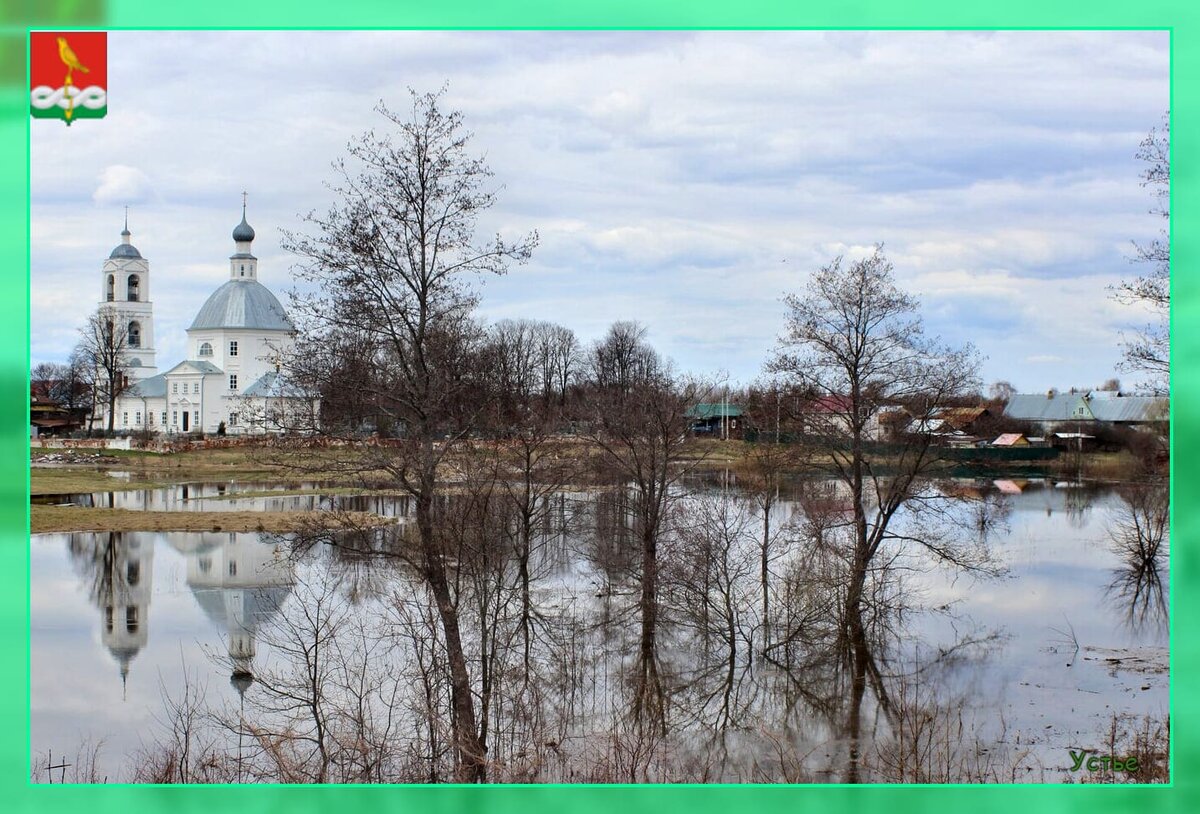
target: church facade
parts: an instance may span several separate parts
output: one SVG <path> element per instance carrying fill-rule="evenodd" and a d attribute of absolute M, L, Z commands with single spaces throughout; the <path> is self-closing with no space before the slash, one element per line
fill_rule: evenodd
<path fill-rule="evenodd" d="M 124 346 L 122 352 L 128 385 L 116 402 L 113 426 L 117 432 L 150 432 L 158 434 L 223 433 L 230 435 L 277 433 L 314 425 L 318 403 L 289 383 L 282 363 L 294 344 L 295 328 L 274 293 L 258 281 L 258 260 L 250 250 L 256 233 L 247 222 L 244 203 L 241 222 L 233 229 L 234 253 L 230 256 L 229 279 L 209 296 L 187 330 L 187 358 L 160 373 L 156 361 L 149 261 L 132 245 L 127 223 L 121 234 L 122 241 L 103 264 L 100 314 L 123 327 Z"/>

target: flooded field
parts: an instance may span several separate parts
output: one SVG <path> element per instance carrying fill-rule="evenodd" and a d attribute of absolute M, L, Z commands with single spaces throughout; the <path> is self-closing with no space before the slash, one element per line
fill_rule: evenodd
<path fill-rule="evenodd" d="M 937 485 L 958 507 L 950 529 L 988 553 L 987 568 L 956 569 L 900 548 L 866 576 L 868 600 L 861 615 L 846 619 L 834 530 L 845 508 L 836 492 L 796 482 L 774 503 L 764 555 L 762 511 L 727 476 L 693 481 L 675 506 L 680 518 L 662 549 L 661 610 L 653 694 L 633 673 L 639 638 L 634 559 L 622 490 L 558 491 L 548 496 L 526 564 L 500 550 L 458 573 L 462 630 L 487 725 L 490 778 L 499 781 L 877 782 L 882 781 L 1051 782 L 1078 778 L 1068 750 L 1126 748 L 1124 730 L 1166 720 L 1168 709 L 1168 561 L 1162 497 L 1139 490 L 1033 480 L 961 480 Z M 233 533 L 94 533 L 40 534 L 31 539 L 32 754 L 35 776 L 48 755 L 94 755 L 97 779 L 146 780 L 148 768 L 180 757 L 181 744 L 211 762 L 191 780 L 315 779 L 302 773 L 319 751 L 327 780 L 446 781 L 452 689 L 443 677 L 436 608 L 401 543 L 379 544 L 373 557 L 350 545 L 299 544 L 292 537 Z M 224 484 L 194 484 L 55 498 L 54 503 L 165 511 L 346 509 L 408 519 L 413 509 L 404 498 L 306 494 L 241 496 Z M 653 726 L 632 722 L 630 710 L 654 706 Z"/>

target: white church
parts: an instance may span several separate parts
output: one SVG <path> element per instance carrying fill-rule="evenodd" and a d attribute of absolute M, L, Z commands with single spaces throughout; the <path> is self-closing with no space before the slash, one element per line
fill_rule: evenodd
<path fill-rule="evenodd" d="M 294 344 L 295 328 L 275 295 L 257 280 L 258 261 L 250 249 L 256 233 L 247 222 L 244 200 L 242 219 L 232 232 L 235 250 L 230 257 L 230 278 L 210 295 L 187 330 L 187 358 L 160 374 L 156 362 L 149 262 L 132 243 L 127 221 L 118 244 L 103 265 L 100 314 L 126 325 L 124 357 L 129 386 L 116 401 L 114 427 L 115 431 L 147 431 L 159 434 L 224 432 L 229 435 L 279 433 L 296 426 L 312 426 L 319 402 L 288 383 L 282 362 Z M 99 417 L 106 427 L 107 414 Z"/>

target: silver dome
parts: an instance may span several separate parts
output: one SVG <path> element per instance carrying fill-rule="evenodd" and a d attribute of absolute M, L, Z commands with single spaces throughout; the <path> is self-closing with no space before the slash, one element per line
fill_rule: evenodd
<path fill-rule="evenodd" d="M 110 254 L 110 259 L 139 259 L 142 257 L 138 249 L 131 244 L 125 243 L 117 245 Z M 126 231 L 121 234 L 128 234 Z"/>
<path fill-rule="evenodd" d="M 189 330 L 206 329 L 247 329 L 293 331 L 294 327 L 288 318 L 284 309 L 275 296 L 263 284 L 251 279 L 234 279 L 226 282 L 211 295 L 199 311 Z"/>

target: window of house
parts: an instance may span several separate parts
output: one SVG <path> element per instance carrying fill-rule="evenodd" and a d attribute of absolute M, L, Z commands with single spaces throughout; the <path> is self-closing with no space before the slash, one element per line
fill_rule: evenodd
<path fill-rule="evenodd" d="M 235 560 L 230 560 L 228 564 L 228 576 L 236 576 L 237 572 L 237 564 Z"/>
<path fill-rule="evenodd" d="M 130 274 L 127 280 L 127 297 L 128 301 L 135 302 L 139 300 L 139 277 L 135 274 Z"/>
<path fill-rule="evenodd" d="M 148 425 L 153 427 L 154 423 L 154 414 L 148 411 L 147 416 Z"/>
<path fill-rule="evenodd" d="M 193 411 L 193 422 L 198 432 L 200 425 L 200 411 Z"/>
<path fill-rule="evenodd" d="M 193 394 L 199 394 L 200 390 L 200 386 L 199 382 L 195 382 L 194 384 L 193 382 Z"/>
<path fill-rule="evenodd" d="M 172 425 L 178 425 L 178 411 L 172 411 Z"/>
<path fill-rule="evenodd" d="M 203 342 L 199 347 L 198 355 L 202 357 L 213 356 L 213 349 L 211 344 L 207 342 Z"/>
<path fill-rule="evenodd" d="M 238 376 L 235 374 L 231 374 L 229 377 L 229 389 L 232 391 L 236 391 L 238 388 Z"/>
<path fill-rule="evenodd" d="M 234 427 L 238 425 L 238 413 L 234 412 L 235 413 L 230 413 L 228 423 L 229 427 Z"/>
<path fill-rule="evenodd" d="M 126 610 L 126 628 L 128 633 L 136 633 L 138 629 L 138 608 L 135 606 L 129 606 Z"/>
<path fill-rule="evenodd" d="M 201 572 L 206 574 L 210 572 L 212 567 L 212 562 L 210 557 L 204 556 L 206 557 L 200 557 L 198 561 L 199 568 Z"/>
<path fill-rule="evenodd" d="M 166 425 L 167 421 L 167 412 L 163 410 L 161 417 L 161 421 L 164 426 Z"/>
<path fill-rule="evenodd" d="M 238 356 L 238 342 L 235 340 L 229 342 L 229 356 Z"/>
<path fill-rule="evenodd" d="M 127 563 L 127 583 L 131 586 L 136 586 L 140 579 L 140 562 L 136 560 Z"/>
<path fill-rule="evenodd" d="M 114 276 L 108 274 L 107 281 L 106 301 L 114 301 L 115 296 L 114 291 Z"/>
<path fill-rule="evenodd" d="M 135 414 L 135 426 L 140 426 L 142 421 L 141 411 L 137 411 Z"/>
<path fill-rule="evenodd" d="M 122 426 L 128 426 L 128 412 L 123 412 L 122 417 Z"/>
<path fill-rule="evenodd" d="M 172 386 L 172 393 L 177 395 L 178 391 L 178 383 L 173 381 Z"/>
<path fill-rule="evenodd" d="M 129 347 L 134 348 L 140 347 L 140 324 L 135 321 L 129 323 L 127 331 L 127 343 Z"/>

